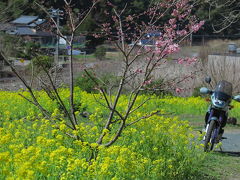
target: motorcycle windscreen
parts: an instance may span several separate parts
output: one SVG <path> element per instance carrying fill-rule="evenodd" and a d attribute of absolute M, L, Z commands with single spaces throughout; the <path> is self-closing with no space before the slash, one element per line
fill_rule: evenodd
<path fill-rule="evenodd" d="M 216 86 L 214 93 L 216 98 L 220 100 L 227 101 L 231 99 L 232 97 L 232 85 L 231 83 L 224 80 L 221 81 L 220 80 Z"/>

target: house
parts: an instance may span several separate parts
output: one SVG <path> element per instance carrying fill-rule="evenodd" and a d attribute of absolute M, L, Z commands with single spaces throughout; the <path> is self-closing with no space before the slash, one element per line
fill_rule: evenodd
<path fill-rule="evenodd" d="M 142 39 L 138 41 L 140 42 L 137 43 L 137 45 L 142 46 L 155 46 L 156 44 L 156 42 L 157 38 L 161 36 L 161 33 L 159 32 L 149 32 L 151 33 L 146 33 Z"/>
<path fill-rule="evenodd" d="M 37 42 L 42 46 L 40 47 L 50 54 L 53 54 L 54 50 L 55 52 L 57 47 L 61 50 L 66 50 L 66 42 L 61 38 L 59 38 L 59 43 L 57 46 L 57 35 L 47 30 L 48 29 L 50 29 L 48 21 L 44 19 L 39 18 L 38 16 L 33 16 L 23 15 L 18 18 L 8 23 L 4 24 L 0 24 L 0 31 L 2 31 L 10 35 L 14 35 L 22 37 L 25 41 L 32 41 Z M 75 50 L 82 49 L 85 47 L 86 37 L 84 36 L 75 36 L 74 40 L 73 41 Z M 66 36 L 65 38 L 70 38 Z"/>
<path fill-rule="evenodd" d="M 50 44 L 54 43 L 55 40 L 56 42 L 56 37 L 53 33 L 45 31 L 44 31 L 42 27 L 48 22 L 44 19 L 41 19 L 37 16 L 31 16 L 23 15 L 18 18 L 12 21 L 7 24 L 4 24 L 0 25 L 0 30 L 1 30 L 8 34 L 12 35 L 16 35 L 20 36 L 27 41 L 31 41 L 38 42 L 42 45 L 45 44 Z"/>
<path fill-rule="evenodd" d="M 1 32 L 5 32 L 13 27 L 12 26 L 10 23 L 0 23 L 0 30 Z"/>
<path fill-rule="evenodd" d="M 36 23 L 38 20 L 38 16 L 29 16 L 23 15 L 18 18 L 12 21 L 11 24 L 12 24 L 18 27 L 30 27 L 34 26 L 33 27 L 37 25 L 37 23 Z"/>

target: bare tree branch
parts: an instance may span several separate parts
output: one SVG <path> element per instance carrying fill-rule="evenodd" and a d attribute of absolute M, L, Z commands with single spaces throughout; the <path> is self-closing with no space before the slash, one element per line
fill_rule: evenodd
<path fill-rule="evenodd" d="M 146 119 L 152 116 L 160 113 L 159 109 L 158 111 L 156 111 L 148 115 L 142 117 L 132 122 L 125 125 L 125 127 L 127 127 L 132 125 L 138 122 L 143 119 Z"/>
<path fill-rule="evenodd" d="M 4 51 L 3 53 L 1 49 L 0 51 L 0 55 L 1 54 L 5 63 L 9 65 L 14 74 L 18 77 L 28 90 L 28 91 L 30 94 L 32 98 L 34 103 L 46 117 L 50 117 L 50 113 L 40 105 L 37 99 L 34 94 L 32 89 L 28 84 L 26 80 L 22 77 L 14 67 L 8 60 L 6 56 L 4 55 Z"/>

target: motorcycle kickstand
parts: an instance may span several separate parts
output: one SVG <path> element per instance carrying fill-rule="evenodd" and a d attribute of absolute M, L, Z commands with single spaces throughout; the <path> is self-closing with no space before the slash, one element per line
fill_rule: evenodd
<path fill-rule="evenodd" d="M 220 146 L 220 151 L 223 152 L 222 146 Z"/>

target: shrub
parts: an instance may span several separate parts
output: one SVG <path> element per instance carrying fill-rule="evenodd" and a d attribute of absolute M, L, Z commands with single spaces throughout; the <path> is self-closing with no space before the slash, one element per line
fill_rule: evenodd
<path fill-rule="evenodd" d="M 38 69 L 36 70 L 50 69 L 53 65 L 54 60 L 53 57 L 43 55 L 39 55 L 41 56 L 38 56 L 32 59 L 32 61 L 33 65 Z"/>
<path fill-rule="evenodd" d="M 99 91 L 97 90 L 96 89 L 97 85 L 96 84 L 94 81 L 96 81 L 99 85 L 102 88 L 106 90 L 107 90 L 108 87 L 113 87 L 118 84 L 119 81 L 117 77 L 109 73 L 106 73 L 99 76 L 99 80 L 93 73 L 90 73 L 93 79 L 92 79 L 87 75 L 85 73 L 81 73 L 75 80 L 75 82 L 76 86 L 80 87 L 83 91 L 85 91 L 89 93 L 96 93 Z"/>
<path fill-rule="evenodd" d="M 106 54 L 106 50 L 105 46 L 101 45 L 99 46 L 98 47 L 97 45 L 96 50 L 94 54 L 97 59 L 102 60 L 105 58 Z"/>
<path fill-rule="evenodd" d="M 150 83 L 151 84 L 146 85 L 144 89 L 141 93 L 144 94 L 154 94 L 158 96 L 162 96 L 171 95 L 173 94 L 169 91 L 165 90 L 164 80 L 160 78 L 160 79 L 155 80 Z"/>
<path fill-rule="evenodd" d="M 35 55 L 36 57 L 36 55 L 40 49 L 40 45 L 39 43 L 30 41 L 31 42 L 28 42 L 26 43 L 24 48 L 25 58 L 30 59 L 34 57 Z"/>
<path fill-rule="evenodd" d="M 200 87 L 195 87 L 192 94 L 193 97 L 205 97 L 208 96 L 200 93 L 200 88 L 204 86 L 198 86 Z"/>
<path fill-rule="evenodd" d="M 110 73 L 105 73 L 101 75 L 101 81 L 102 79 L 101 86 L 101 87 L 107 91 L 110 86 L 112 90 L 113 89 L 117 87 L 118 87 L 118 86 L 120 79 L 116 76 Z"/>
<path fill-rule="evenodd" d="M 91 93 L 91 92 L 95 93 L 98 91 L 95 89 L 96 85 L 95 82 L 88 76 L 84 73 L 81 73 L 75 80 L 75 85 L 79 87 L 80 87 L 80 89 L 89 93 Z M 93 77 L 95 81 L 97 81 L 97 77 L 96 79 L 95 76 L 92 74 L 94 73 L 90 73 L 92 77 Z"/>

